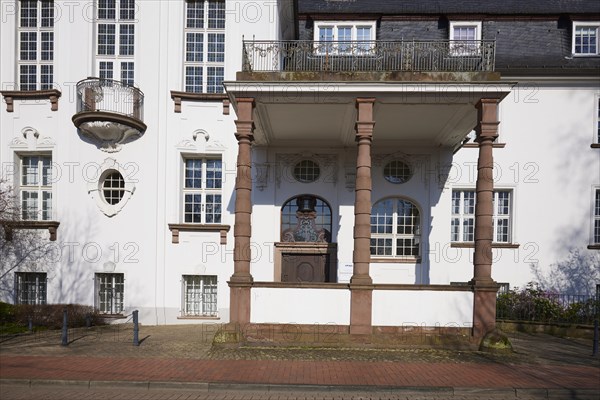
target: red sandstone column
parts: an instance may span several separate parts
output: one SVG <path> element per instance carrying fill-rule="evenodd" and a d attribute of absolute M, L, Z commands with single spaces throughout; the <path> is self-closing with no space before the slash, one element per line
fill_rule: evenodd
<path fill-rule="evenodd" d="M 250 273 L 251 247 L 250 249 L 251 231 L 251 213 L 252 209 L 251 198 L 252 179 L 251 174 L 251 144 L 253 140 L 253 133 L 254 127 L 252 114 L 255 100 L 251 98 L 238 98 L 237 103 L 236 137 L 238 141 L 237 171 L 235 188 L 236 194 L 235 205 L 234 242 L 234 272 L 229 281 L 230 291 L 230 323 L 250 323 L 250 311 L 251 287 L 253 279 Z"/>
<path fill-rule="evenodd" d="M 497 283 L 491 277 L 492 258 L 493 222 L 493 192 L 494 188 L 493 175 L 493 142 L 498 136 L 497 132 L 499 123 L 497 116 L 499 99 L 481 99 L 476 106 L 478 110 L 478 124 L 476 128 L 477 136 L 476 140 L 479 144 L 479 152 L 476 188 L 474 268 L 474 276 L 470 283 L 474 286 L 474 328 L 473 333 L 475 337 L 480 338 L 495 328 Z"/>
<path fill-rule="evenodd" d="M 351 301 L 350 334 L 372 334 L 371 320 L 372 310 L 372 280 L 369 274 L 370 256 L 370 240 L 371 190 L 372 186 L 371 171 L 371 146 L 374 123 L 373 118 L 373 110 L 374 98 L 357 98 L 357 107 L 356 139 L 358 143 L 357 170 L 356 175 L 354 212 L 355 216 L 354 229 L 353 274 L 351 281 Z"/>

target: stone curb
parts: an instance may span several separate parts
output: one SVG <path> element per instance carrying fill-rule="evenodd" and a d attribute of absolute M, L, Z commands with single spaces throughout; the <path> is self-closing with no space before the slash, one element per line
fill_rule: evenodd
<path fill-rule="evenodd" d="M 256 384 L 164 381 L 100 381 L 33 379 L 7 379 L 1 378 L 0 385 L 16 385 L 29 387 L 54 386 L 74 387 L 91 389 L 98 388 L 113 388 L 157 390 L 186 390 L 200 392 L 242 391 L 251 392 L 363 392 L 389 394 L 441 395 L 450 397 L 459 396 L 496 396 L 520 398 L 561 399 L 565 398 L 588 399 L 600 398 L 600 387 L 596 389 L 562 388 L 486 388 L 464 387 L 419 387 L 352 385 L 314 385 L 292 384 Z"/>

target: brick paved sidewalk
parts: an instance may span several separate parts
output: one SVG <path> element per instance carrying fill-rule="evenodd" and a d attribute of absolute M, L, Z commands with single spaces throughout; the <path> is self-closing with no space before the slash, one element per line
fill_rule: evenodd
<path fill-rule="evenodd" d="M 2 356 L 0 360 L 0 379 L 78 380 L 83 381 L 131 381 L 210 382 L 248 384 L 253 383 L 284 385 L 337 385 L 360 386 L 429 387 L 529 388 L 600 388 L 600 369 L 592 366 L 548 365 L 538 365 L 534 368 L 529 364 L 515 365 L 468 363 L 421 363 L 342 361 L 239 360 L 216 360 L 113 358 L 66 356 L 60 357 L 38 356 Z"/>
<path fill-rule="evenodd" d="M 214 351 L 210 350 L 210 339 L 205 337 L 198 326 L 179 327 L 144 327 L 144 341 L 140 347 L 133 347 L 128 335 L 85 335 L 78 337 L 67 347 L 60 347 L 52 335 L 0 340 L 0 379 L 88 381 L 153 382 L 184 382 L 285 385 L 360 386 L 438 388 L 480 388 L 495 389 L 518 388 L 562 389 L 593 389 L 600 395 L 600 359 L 591 358 L 588 343 L 545 336 L 522 335 L 512 338 L 517 350 L 514 356 L 502 357 L 473 352 L 404 349 L 399 351 L 323 350 L 294 349 L 290 350 L 252 349 Z"/>

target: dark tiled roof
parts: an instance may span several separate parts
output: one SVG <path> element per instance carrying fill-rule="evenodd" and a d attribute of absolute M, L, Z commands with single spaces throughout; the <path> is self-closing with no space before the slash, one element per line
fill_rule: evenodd
<path fill-rule="evenodd" d="M 452 1 L 446 0 L 298 0 L 298 12 L 302 14 L 323 13 L 362 13 L 385 14 L 467 14 L 471 13 L 482 14 L 502 14 L 506 15 L 525 14 L 569 14 L 600 13 L 600 1 L 596 0 L 501 0 L 497 1 L 485 0 L 456 0 Z"/>

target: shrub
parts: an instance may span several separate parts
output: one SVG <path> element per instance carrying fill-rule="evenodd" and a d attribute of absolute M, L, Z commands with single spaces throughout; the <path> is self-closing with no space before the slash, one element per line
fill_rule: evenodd
<path fill-rule="evenodd" d="M 506 293 L 498 295 L 497 300 L 497 319 L 511 320 L 545 322 L 560 322 L 593 324 L 596 308 L 596 302 L 593 298 L 569 296 L 542 290 L 538 283 L 531 282 L 523 289 L 516 288 Z"/>
<path fill-rule="evenodd" d="M 34 326 L 39 327 L 44 327 L 48 329 L 58 329 L 62 328 L 63 320 L 63 311 L 66 306 L 68 317 L 68 324 L 70 328 L 81 327 L 86 327 L 86 316 L 89 315 L 92 325 L 101 325 L 105 324 L 103 317 L 93 307 L 89 306 L 74 304 L 65 305 L 61 304 L 35 305 L 12 305 L 4 303 L 0 303 L 0 325 L 15 324 L 27 327 L 29 318 L 32 317 Z"/>

